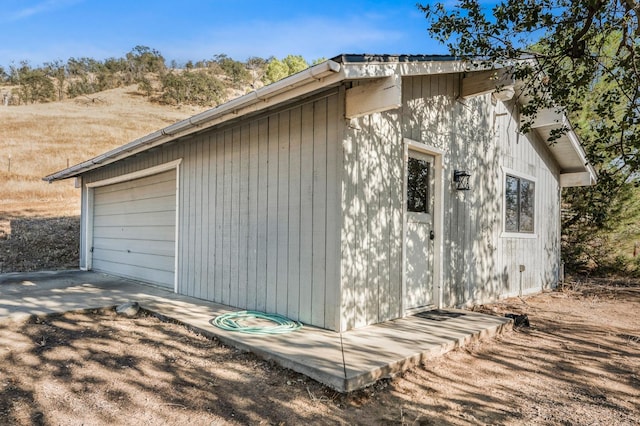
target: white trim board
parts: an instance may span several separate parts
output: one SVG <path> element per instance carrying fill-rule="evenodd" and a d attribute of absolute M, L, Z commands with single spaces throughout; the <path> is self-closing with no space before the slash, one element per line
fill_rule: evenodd
<path fill-rule="evenodd" d="M 173 161 L 148 168 L 122 175 L 117 176 L 86 184 L 86 188 L 92 188 L 114 184 L 132 180 L 160 173 L 174 169 L 178 172 L 178 167 L 181 163 L 183 159 L 178 159 Z"/>

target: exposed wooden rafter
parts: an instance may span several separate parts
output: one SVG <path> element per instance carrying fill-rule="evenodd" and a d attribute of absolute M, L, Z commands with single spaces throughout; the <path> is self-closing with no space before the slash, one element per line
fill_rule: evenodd
<path fill-rule="evenodd" d="M 402 107 L 402 98 L 401 79 L 397 76 L 392 76 L 374 80 L 351 88 L 346 91 L 346 107 L 345 116 L 349 119 L 397 108 Z"/>
<path fill-rule="evenodd" d="M 515 80 L 508 69 L 503 68 L 493 70 L 466 72 L 462 79 L 460 98 L 468 98 L 494 92 L 504 92 L 508 95 L 508 98 L 512 97 L 514 92 L 513 88 L 515 84 Z"/>

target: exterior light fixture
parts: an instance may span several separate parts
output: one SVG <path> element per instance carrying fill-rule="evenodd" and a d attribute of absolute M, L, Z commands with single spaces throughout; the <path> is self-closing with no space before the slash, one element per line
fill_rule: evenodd
<path fill-rule="evenodd" d="M 465 171 L 455 170 L 454 173 L 454 181 L 456 190 L 470 190 L 469 178 L 471 176 L 469 172 Z"/>

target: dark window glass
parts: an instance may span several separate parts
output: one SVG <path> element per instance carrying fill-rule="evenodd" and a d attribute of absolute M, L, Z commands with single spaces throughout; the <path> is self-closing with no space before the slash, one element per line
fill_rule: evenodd
<path fill-rule="evenodd" d="M 511 176 L 506 176 L 505 209 L 505 231 L 510 232 L 518 232 L 518 179 Z"/>
<path fill-rule="evenodd" d="M 534 233 L 535 190 L 535 183 L 529 180 L 513 176 L 507 175 L 505 189 L 505 231 L 509 232 Z"/>
<path fill-rule="evenodd" d="M 429 213 L 429 179 L 430 165 L 428 161 L 410 157 L 408 161 L 407 199 L 407 211 L 414 212 Z"/>
<path fill-rule="evenodd" d="M 535 204 L 534 197 L 535 183 L 525 179 L 521 179 L 520 184 L 520 225 L 519 232 L 534 233 L 534 216 Z"/>

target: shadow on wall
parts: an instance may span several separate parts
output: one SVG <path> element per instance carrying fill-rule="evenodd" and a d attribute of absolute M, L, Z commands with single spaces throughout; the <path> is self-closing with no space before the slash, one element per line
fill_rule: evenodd
<path fill-rule="evenodd" d="M 458 100 L 458 79 L 453 75 L 419 77 L 403 81 L 403 108 L 350 120 L 348 125 L 345 151 L 342 203 L 344 214 L 342 229 L 343 278 L 344 294 L 343 305 L 347 329 L 394 318 L 399 315 L 402 290 L 403 195 L 404 163 L 404 137 L 443 150 L 444 208 L 443 252 L 444 306 L 456 306 L 474 301 L 491 299 L 507 292 L 510 280 L 498 263 L 497 255 L 501 213 L 499 152 L 491 114 L 491 97 L 487 95 L 464 101 Z M 464 192 L 453 189 L 452 176 L 455 169 L 471 170 L 473 190 Z M 407 272 L 427 265 L 405 265 Z"/>
<path fill-rule="evenodd" d="M 79 247 L 80 217 L 75 215 L 70 217 L 38 218 L 15 218 L 7 219 L 0 217 L 0 273 L 15 272 L 26 272 L 42 270 L 53 270 L 77 268 L 79 263 Z"/>
<path fill-rule="evenodd" d="M 444 226 L 442 238 L 443 248 L 443 306 L 458 306 L 480 301 L 486 301 L 508 292 L 509 276 L 499 265 L 498 251 L 501 220 L 501 189 L 500 149 L 497 142 L 496 128 L 492 115 L 491 95 L 483 95 L 464 100 L 459 99 L 459 80 L 453 75 L 417 77 L 407 84 L 404 95 L 406 102 L 403 119 L 403 136 L 443 150 L 443 180 Z M 471 173 L 470 191 L 456 191 L 453 186 L 453 170 L 465 170 Z"/>
<path fill-rule="evenodd" d="M 348 126 L 345 147 L 342 205 L 343 215 L 342 234 L 342 272 L 344 324 L 343 328 L 348 329 L 400 317 L 402 250 L 402 230 L 403 146 L 400 126 L 401 120 L 397 110 L 370 115 L 352 120 Z"/>

